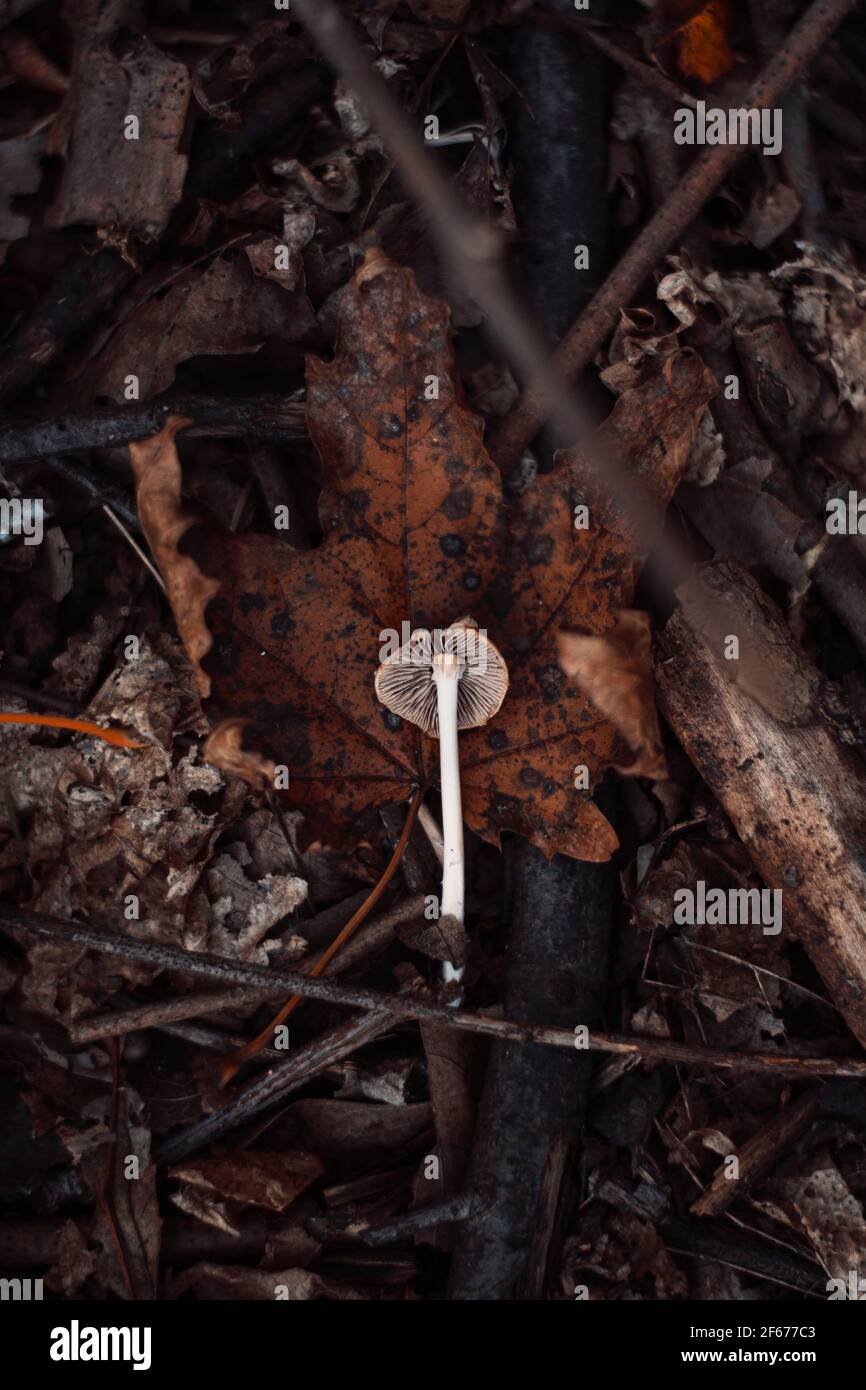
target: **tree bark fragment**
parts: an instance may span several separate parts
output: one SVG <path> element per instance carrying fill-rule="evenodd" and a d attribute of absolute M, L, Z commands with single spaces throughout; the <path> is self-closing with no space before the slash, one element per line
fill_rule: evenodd
<path fill-rule="evenodd" d="M 705 567 L 700 574 L 730 611 L 730 634 L 740 636 L 741 660 L 725 661 L 717 633 L 710 641 L 692 627 L 682 609 L 671 618 L 661 639 L 656 674 L 662 711 L 680 742 L 729 816 L 766 884 L 783 892 L 783 930 L 799 936 L 837 1006 L 860 1043 L 866 1045 L 866 793 L 859 759 L 824 711 L 820 677 L 797 646 L 776 608 L 747 573 L 730 561 Z M 759 672 L 766 693 L 764 705 L 744 689 L 741 667 L 752 685 Z"/>

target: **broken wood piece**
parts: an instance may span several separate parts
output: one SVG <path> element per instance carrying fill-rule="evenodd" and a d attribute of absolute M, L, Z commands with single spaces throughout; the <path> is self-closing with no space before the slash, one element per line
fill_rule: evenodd
<path fill-rule="evenodd" d="M 862 770 L 821 707 L 819 674 L 796 645 L 777 608 L 739 564 L 724 561 L 701 568 L 700 578 L 731 617 L 727 632 L 700 633 L 691 603 L 698 580 L 679 591 L 686 605 L 670 619 L 662 637 L 655 670 L 661 709 L 685 750 L 729 816 L 765 883 L 783 893 L 783 929 L 799 937 L 822 977 L 830 995 L 860 1043 L 866 1045 L 866 798 Z M 739 640 L 739 658 L 726 660 L 723 654 L 733 636 Z"/>

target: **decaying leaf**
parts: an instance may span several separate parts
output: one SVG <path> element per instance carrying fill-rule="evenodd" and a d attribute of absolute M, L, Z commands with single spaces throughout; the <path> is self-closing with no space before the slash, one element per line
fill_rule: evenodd
<path fill-rule="evenodd" d="M 726 38 L 731 21 L 731 8 L 728 0 L 664 0 L 658 7 L 654 18 L 662 33 L 658 46 L 663 47 L 673 43 L 676 47 L 676 66 L 684 77 L 696 78 L 706 84 L 715 82 L 732 68 L 735 59 Z"/>
<path fill-rule="evenodd" d="M 372 683 L 384 648 L 396 649 L 414 627 L 445 628 L 468 610 L 507 657 L 511 685 L 505 704 L 490 724 L 460 737 L 465 820 L 483 837 L 497 844 L 502 829 L 516 830 L 545 850 L 604 861 L 617 839 L 586 789 L 575 791 L 574 765 L 588 766 L 591 785 L 622 756 L 615 728 L 581 693 L 568 685 L 559 666 L 557 644 L 561 628 L 604 634 L 631 600 L 638 558 L 634 538 L 584 460 L 574 451 L 560 454 L 556 468 L 505 509 L 500 479 L 481 443 L 480 426 L 460 402 L 445 308 L 420 293 L 411 273 L 372 251 L 342 298 L 339 352 L 331 365 L 312 359 L 308 367 L 308 421 L 327 473 L 319 508 L 325 538 L 318 550 L 297 552 L 274 537 L 256 534 L 210 540 L 205 567 L 223 583 L 204 616 L 183 605 L 185 639 L 199 658 L 214 640 L 205 664 L 215 715 L 249 720 L 246 744 L 290 769 L 289 801 L 305 810 L 312 826 L 346 823 L 373 806 L 405 799 L 412 785 L 435 774 L 439 749 L 377 703 Z M 692 352 L 669 356 L 656 373 L 620 398 L 601 432 L 603 442 L 627 457 L 661 509 L 681 476 L 700 417 L 714 389 L 713 379 Z M 139 487 L 147 490 L 149 470 L 179 486 L 172 427 L 137 450 Z M 142 520 L 152 545 L 173 566 L 178 558 L 162 537 L 182 534 L 168 512 Z"/>
<path fill-rule="evenodd" d="M 192 86 L 187 66 L 169 57 L 144 36 L 121 35 L 125 20 L 123 0 L 106 6 L 87 0 L 78 16 L 68 123 L 69 134 L 64 174 L 59 197 L 51 211 L 50 224 L 59 228 L 80 222 L 104 227 L 111 224 L 150 240 L 161 233 L 181 195 L 188 160 L 180 148 Z M 129 125 L 130 114 L 137 124 Z"/>
<path fill-rule="evenodd" d="M 324 1099 L 307 1099 L 293 1102 L 269 1129 L 269 1141 L 276 1150 L 285 1147 L 302 1149 L 328 1161 L 329 1169 L 348 1170 L 354 1165 L 369 1167 L 386 1161 L 392 1166 L 404 1152 L 417 1151 L 419 1142 L 432 1128 L 431 1104 L 423 1102 L 397 1106 Z"/>
<path fill-rule="evenodd" d="M 866 1223 L 861 1202 L 854 1197 L 830 1154 L 825 1152 L 810 1156 L 774 1182 L 774 1190 L 786 1209 L 794 1214 L 797 1223 L 812 1244 L 822 1264 L 833 1278 L 838 1279 L 848 1288 L 850 1271 L 856 1271 L 859 1276 L 866 1267 Z"/>
<path fill-rule="evenodd" d="M 312 1155 L 301 1152 L 284 1151 L 280 1153 L 250 1152 L 197 1160 L 179 1164 L 171 1169 L 171 1175 L 208 1194 L 214 1194 L 229 1201 L 256 1206 L 272 1211 L 284 1211 L 324 1170 L 322 1164 Z"/>
<path fill-rule="evenodd" d="M 634 762 L 618 771 L 663 780 L 667 775 L 653 690 L 650 621 L 647 613 L 628 610 L 618 614 L 614 628 L 603 636 L 588 636 L 576 633 L 561 633 L 559 639 L 560 661 L 564 672 L 581 687 L 602 713 L 609 717 L 636 755 Z"/>
<path fill-rule="evenodd" d="M 809 359 L 826 368 L 834 380 L 840 401 L 847 402 L 861 417 L 866 407 L 866 280 L 840 256 L 811 245 L 800 244 L 801 256 L 795 261 L 787 262 L 771 274 L 775 283 L 785 287 L 791 299 L 793 327 Z"/>
<path fill-rule="evenodd" d="M 177 551 L 180 541 L 193 523 L 194 517 L 180 515 L 177 501 L 180 491 L 180 468 L 175 451 L 165 446 L 188 422 L 178 417 L 171 417 L 158 439 L 130 445 L 130 456 L 137 485 L 137 502 L 142 525 L 149 540 L 157 563 L 164 575 L 179 631 L 192 665 L 199 694 L 204 697 L 210 693 L 210 681 L 202 669 L 201 660 L 212 643 L 204 623 L 204 613 L 209 601 L 219 590 L 219 581 L 204 577 L 194 562 Z"/>
<path fill-rule="evenodd" d="M 314 322 L 311 306 L 303 293 L 289 294 L 279 285 L 255 274 L 247 257 L 239 252 L 223 255 L 191 279 L 182 274 L 161 293 L 148 296 L 111 335 L 76 383 L 76 394 L 84 400 L 98 394 L 122 401 L 128 373 L 137 376 L 140 399 L 147 399 L 171 386 L 179 364 L 201 355 L 213 357 L 257 352 L 267 338 L 278 336 L 295 342 L 311 332 Z"/>
<path fill-rule="evenodd" d="M 142 1098 L 130 1087 L 125 1087 L 119 1123 L 124 1166 L 136 1159 L 136 1178 L 128 1181 L 120 1164 L 116 1164 L 111 1188 L 112 1212 L 101 1199 L 96 1204 L 95 1219 L 89 1234 L 90 1242 L 97 1250 L 96 1277 L 117 1297 L 129 1296 L 130 1285 L 135 1297 L 153 1298 L 158 1285 L 158 1267 L 163 1224 L 157 1196 L 157 1169 L 151 1158 L 151 1131 L 146 1121 Z M 106 1166 L 104 1143 L 87 1151 L 82 1162 L 83 1175 L 95 1196 L 104 1194 Z M 110 1097 L 106 1093 L 89 1108 L 103 1118 L 108 1119 Z M 106 1128 L 104 1136 L 107 1143 L 110 1131 Z"/>
<path fill-rule="evenodd" d="M 253 751 L 242 749 L 243 733 L 247 720 L 226 718 L 217 727 L 208 737 L 203 752 L 205 758 L 231 775 L 241 777 L 251 785 L 260 789 L 273 788 L 276 768 L 274 763 Z"/>

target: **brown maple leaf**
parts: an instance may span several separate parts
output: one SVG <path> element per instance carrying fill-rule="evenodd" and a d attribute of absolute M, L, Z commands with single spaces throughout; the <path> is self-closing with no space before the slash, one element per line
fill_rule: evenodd
<path fill-rule="evenodd" d="M 373 251 L 344 292 L 336 360 L 308 362 L 308 427 L 325 465 L 320 514 L 324 537 L 317 550 L 297 551 L 273 534 L 198 538 L 196 552 L 220 585 L 194 647 L 197 655 L 212 641 L 198 668 L 200 688 L 216 718 L 245 719 L 244 744 L 256 751 L 249 780 L 257 781 L 270 763 L 289 768 L 288 801 L 306 811 L 308 833 L 332 830 L 378 805 L 407 799 L 411 787 L 436 778 L 438 746 L 376 702 L 373 680 L 387 642 L 394 650 L 416 626 L 444 629 L 468 613 L 487 631 L 508 662 L 511 684 L 503 707 L 487 726 L 460 735 L 464 819 L 479 835 L 496 844 L 503 829 L 518 832 L 545 850 L 596 861 L 607 859 L 618 841 L 591 798 L 591 790 L 607 767 L 627 760 L 627 750 L 612 725 L 562 673 L 556 644 L 562 628 L 602 635 L 632 601 L 637 562 L 634 538 L 588 467 L 575 452 L 560 453 L 555 468 L 506 506 L 499 474 L 483 448 L 481 425 L 463 404 L 449 336 L 448 309 L 419 292 L 412 273 Z M 623 394 L 602 429 L 605 446 L 618 448 L 663 508 L 676 485 L 714 382 L 694 353 L 671 355 L 651 380 Z M 177 476 L 173 421 L 157 439 L 132 448 L 141 493 L 166 498 L 165 478 Z M 156 554 L 165 555 L 165 531 L 179 537 L 190 523 L 169 508 L 158 522 L 151 504 L 142 522 Z M 180 627 L 190 647 L 191 614 L 175 584 L 167 583 Z M 589 785 L 576 790 L 576 767 L 586 766 Z M 238 771 L 237 737 L 232 736 L 232 770 Z M 200 610 L 203 588 L 199 578 L 192 595 Z"/>

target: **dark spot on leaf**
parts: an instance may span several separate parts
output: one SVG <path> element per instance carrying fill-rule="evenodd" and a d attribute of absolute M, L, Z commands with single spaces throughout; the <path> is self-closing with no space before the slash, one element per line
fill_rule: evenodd
<path fill-rule="evenodd" d="M 446 556 L 453 557 L 463 556 L 465 550 L 465 544 L 463 540 L 459 535 L 453 533 L 449 533 L 440 537 L 440 548 Z"/>
<path fill-rule="evenodd" d="M 469 591 L 475 591 L 480 585 L 480 577 L 476 572 L 470 571 L 463 575 L 463 586 Z"/>
<path fill-rule="evenodd" d="M 280 612 L 273 615 L 271 619 L 270 630 L 272 637 L 276 639 L 282 639 L 293 629 L 294 625 L 293 621 L 289 613 L 288 609 L 284 608 Z"/>
<path fill-rule="evenodd" d="M 402 726 L 402 719 L 392 711 L 384 710 L 382 712 L 384 725 L 390 730 L 396 732 L 400 730 Z"/>
<path fill-rule="evenodd" d="M 468 489 L 456 488 L 450 492 L 441 505 L 441 509 L 444 515 L 452 520 L 464 519 L 470 515 L 472 510 L 472 494 Z"/>
<path fill-rule="evenodd" d="M 538 676 L 544 701 L 548 704 L 556 702 L 560 699 L 565 682 L 564 674 L 558 666 L 551 665 L 545 668 Z"/>
<path fill-rule="evenodd" d="M 554 547 L 552 538 L 548 535 L 543 534 L 528 538 L 524 546 L 524 552 L 528 561 L 532 565 L 545 565 L 549 563 L 553 553 Z"/>
<path fill-rule="evenodd" d="M 486 740 L 490 748 L 496 750 L 501 750 L 508 746 L 508 738 L 504 731 L 497 729 L 491 731 L 488 735 Z"/>
<path fill-rule="evenodd" d="M 524 786 L 531 788 L 539 786 L 543 780 L 542 775 L 536 768 L 529 766 L 523 766 L 518 775 L 520 783 Z"/>
<path fill-rule="evenodd" d="M 444 468 L 449 475 L 464 475 L 466 471 L 466 467 L 464 461 L 458 457 L 452 457 L 445 461 Z"/>
<path fill-rule="evenodd" d="M 397 416 L 392 413 L 385 413 L 380 418 L 379 438 L 398 438 L 406 431 L 403 423 Z"/>
<path fill-rule="evenodd" d="M 243 594 L 238 598 L 237 603 L 239 610 L 245 615 L 253 611 L 262 611 L 265 607 L 265 598 L 261 593 Z"/>
<path fill-rule="evenodd" d="M 349 503 L 354 509 L 362 513 L 366 512 L 370 504 L 370 497 L 367 489 L 357 488 L 348 491 L 346 495 Z"/>

